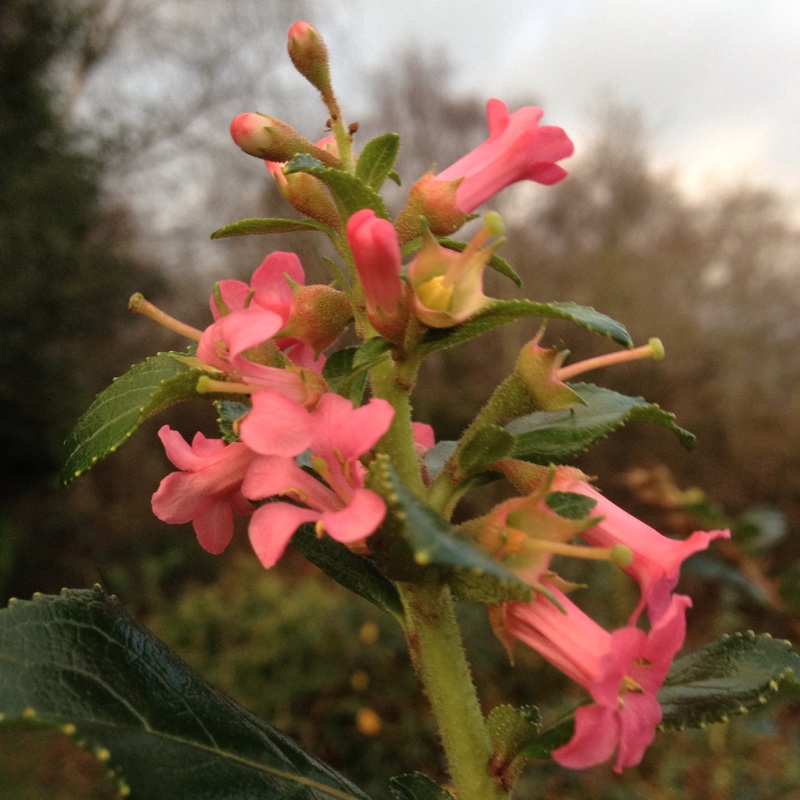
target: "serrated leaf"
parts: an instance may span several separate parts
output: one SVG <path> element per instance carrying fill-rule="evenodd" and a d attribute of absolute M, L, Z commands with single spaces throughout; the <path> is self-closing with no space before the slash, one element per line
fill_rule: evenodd
<path fill-rule="evenodd" d="M 773 638 L 767 634 L 759 635 L 750 632 L 724 636 L 700 649 L 676 659 L 657 697 L 664 711 L 662 726 L 670 728 L 700 727 L 714 722 L 725 721 L 728 717 L 761 707 L 767 702 L 768 696 L 777 692 L 780 682 L 792 680 L 795 674 L 800 674 L 800 658 L 789 642 Z"/>
<path fill-rule="evenodd" d="M 455 800 L 451 794 L 428 777 L 420 773 L 399 776 L 389 779 L 390 789 L 395 800 Z"/>
<path fill-rule="evenodd" d="M 501 427 L 493 425 L 487 425 L 470 438 L 460 453 L 458 459 L 460 468 L 467 474 L 480 471 L 485 469 L 510 453 L 516 444 L 513 436 Z"/>
<path fill-rule="evenodd" d="M 606 336 L 629 348 L 633 343 L 628 333 L 622 324 L 591 308 L 573 303 L 540 303 L 527 300 L 497 300 L 492 302 L 461 325 L 447 329 L 429 329 L 422 338 L 419 346 L 424 355 L 468 341 L 498 327 L 526 317 L 564 319 L 601 335 Z"/>
<path fill-rule="evenodd" d="M 64 445 L 65 459 L 61 475 L 62 484 L 66 485 L 89 470 L 93 465 L 118 449 L 147 418 L 172 405 L 196 396 L 197 378 L 206 373 L 190 369 L 177 359 L 185 354 L 160 353 L 134 366 L 128 373 L 115 379 L 113 383 L 97 396 L 89 408 L 79 419 Z"/>
<path fill-rule="evenodd" d="M 108 765 L 121 775 L 134 797 L 203 800 L 254 800 L 267 797 L 290 797 L 294 800 L 366 800 L 366 796 L 335 772 L 299 748 L 296 744 L 205 682 L 126 612 L 119 602 L 96 587 L 91 590 L 64 590 L 60 596 L 39 596 L 28 602 L 18 601 L 0 613 L 0 713 L 10 720 L 32 715 L 45 724 L 74 726 L 74 735 L 106 750 Z"/>
<path fill-rule="evenodd" d="M 251 410 L 250 406 L 241 402 L 225 400 L 226 401 L 215 401 L 214 404 L 218 413 L 218 423 L 223 440 L 229 444 L 238 440 L 239 436 L 234 429 L 235 423 Z"/>
<path fill-rule="evenodd" d="M 299 528 L 292 539 L 291 544 L 309 560 L 335 581 L 381 608 L 399 620 L 403 617 L 402 603 L 394 583 L 384 576 L 372 560 L 354 553 L 340 543 L 326 536 L 318 539 L 311 526 L 306 525 Z"/>
<path fill-rule="evenodd" d="M 690 450 L 696 438 L 690 433 L 676 424 L 674 415 L 639 397 L 630 397 L 595 385 L 579 383 L 569 385 L 584 401 L 584 405 L 577 404 L 569 409 L 552 412 L 536 412 L 514 420 L 504 427 L 516 437 L 514 457 L 541 464 L 566 463 L 585 451 L 596 441 L 603 438 L 627 422 L 633 420 L 651 422 L 673 431 L 683 446 Z"/>
<path fill-rule="evenodd" d="M 219 228 L 210 235 L 210 239 L 218 239 L 239 236 L 284 233 L 311 230 L 318 230 L 333 236 L 334 231 L 328 226 L 315 220 L 304 219 L 260 218 L 246 218 Z"/>
<path fill-rule="evenodd" d="M 299 155 L 288 162 L 284 170 L 287 175 L 296 172 L 305 172 L 317 178 L 326 185 L 344 223 L 348 220 L 351 215 L 364 208 L 372 209 L 378 217 L 388 219 L 388 213 L 382 198 L 376 191 L 358 177 L 338 169 L 328 168 L 308 155 Z"/>
<path fill-rule="evenodd" d="M 364 147 L 358 158 L 356 169 L 356 176 L 374 190 L 379 191 L 392 171 L 400 148 L 400 136 L 395 133 L 386 133 L 371 140 Z"/>
<path fill-rule="evenodd" d="M 531 589 L 516 576 L 497 561 L 475 547 L 471 540 L 412 493 L 405 485 L 387 460 L 375 467 L 386 494 L 392 498 L 388 504 L 391 515 L 398 524 L 394 532 L 402 541 L 393 543 L 405 549 L 408 564 L 398 565 L 401 570 L 410 570 L 397 577 L 402 580 L 408 579 L 415 565 L 418 574 L 435 568 L 448 583 L 456 595 L 463 599 L 492 604 L 508 601 L 530 602 Z M 393 560 L 398 556 L 395 550 Z"/>

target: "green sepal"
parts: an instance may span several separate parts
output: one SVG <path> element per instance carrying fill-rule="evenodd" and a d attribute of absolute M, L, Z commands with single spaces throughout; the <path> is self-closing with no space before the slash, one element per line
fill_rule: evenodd
<path fill-rule="evenodd" d="M 661 725 L 666 728 L 680 729 L 702 727 L 707 724 L 726 721 L 730 716 L 742 714 L 765 705 L 770 695 L 778 691 L 780 684 L 785 681 L 796 683 L 794 676 L 800 673 L 800 658 L 788 641 L 773 638 L 768 634 L 757 635 L 749 632 L 726 635 L 696 651 L 676 659 L 658 695 L 664 714 Z"/>
<path fill-rule="evenodd" d="M 198 378 L 207 373 L 191 369 L 179 360 L 188 355 L 164 352 L 148 358 L 136 365 L 127 373 L 115 379 L 110 386 L 98 395 L 88 409 L 79 419 L 64 445 L 65 458 L 61 474 L 62 484 L 67 485 L 124 444 L 144 421 L 158 412 L 172 405 L 197 396 L 196 387 Z"/>
<path fill-rule="evenodd" d="M 777 693 L 782 683 L 798 687 L 794 675 L 800 673 L 800 658 L 788 641 L 774 639 L 768 634 L 757 635 L 751 632 L 726 635 L 696 651 L 675 659 L 657 698 L 663 709 L 662 728 L 679 729 L 704 727 L 709 724 L 727 721 L 730 717 L 763 707 L 768 701 L 769 696 Z M 531 758 L 548 758 L 551 751 L 567 743 L 574 733 L 574 710 L 543 730 L 540 736 L 521 754 Z"/>
<path fill-rule="evenodd" d="M 487 727 L 492 746 L 491 764 L 493 773 L 507 786 L 513 786 L 515 780 L 528 758 L 519 755 L 538 737 L 542 722 L 539 710 L 536 706 L 527 706 L 515 707 L 507 704 L 494 707 L 487 720 Z"/>
<path fill-rule="evenodd" d="M 468 341 L 498 327 L 526 317 L 564 319 L 599 334 L 610 338 L 620 344 L 630 348 L 633 344 L 631 338 L 624 326 L 592 308 L 569 302 L 540 303 L 527 300 L 496 300 L 491 302 L 465 322 L 456 327 L 444 329 L 429 329 L 420 340 L 419 349 L 425 355 Z"/>
<path fill-rule="evenodd" d="M 400 147 L 400 136 L 395 133 L 387 133 L 373 139 L 366 144 L 358 157 L 356 168 L 356 177 L 362 181 L 375 191 L 379 191 L 392 172 Z"/>
<path fill-rule="evenodd" d="M 336 233 L 329 226 L 315 220 L 307 219 L 255 218 L 247 218 L 224 226 L 216 230 L 210 235 L 210 239 L 217 239 L 240 236 L 267 234 L 295 232 L 310 230 L 318 230 L 332 236 Z"/>
<path fill-rule="evenodd" d="M 394 800 L 454 800 L 453 796 L 446 790 L 424 774 L 414 773 L 415 774 L 397 776 L 390 779 L 389 784 Z"/>
<path fill-rule="evenodd" d="M 366 800 L 366 796 L 341 776 L 302 750 L 298 745 L 208 684 L 135 620 L 116 600 L 98 588 L 64 591 L 58 596 L 35 596 L 31 602 L 16 601 L 0 613 L 0 715 L 10 721 L 28 717 L 63 730 L 65 726 L 95 752 L 102 747 L 108 766 L 121 776 L 133 797 L 208 800 L 223 797 L 290 797 L 300 800 Z"/>
<path fill-rule="evenodd" d="M 305 172 L 317 178 L 325 184 L 344 223 L 359 210 L 366 208 L 372 209 L 378 217 L 388 220 L 389 216 L 382 198 L 373 188 L 356 176 L 338 169 L 328 168 L 309 155 L 298 155 L 286 164 L 284 171 L 287 175 L 297 172 Z"/>
<path fill-rule="evenodd" d="M 497 561 L 476 548 L 471 540 L 417 497 L 406 487 L 386 457 L 379 456 L 374 460 L 369 477 L 369 485 L 387 501 L 387 520 L 379 533 L 370 538 L 370 546 L 374 548 L 381 569 L 392 579 L 418 583 L 427 580 L 434 574 L 443 582 L 449 583 L 455 595 L 462 599 L 494 605 L 506 601 L 530 602 L 532 594 L 531 589 Z"/>
<path fill-rule="evenodd" d="M 372 559 L 352 552 L 344 545 L 326 536 L 317 537 L 312 525 L 302 525 L 293 536 L 291 544 L 309 561 L 338 583 L 362 597 L 393 616 L 399 621 L 403 618 L 402 603 L 394 583 L 384 576 Z"/>
<path fill-rule="evenodd" d="M 229 444 L 239 440 L 239 436 L 234 432 L 234 424 L 252 409 L 250 406 L 244 403 L 236 401 L 222 400 L 214 403 L 218 413 L 218 417 L 217 421 L 222 437 L 226 444 Z"/>
<path fill-rule="evenodd" d="M 569 385 L 585 402 L 564 410 L 551 412 L 536 412 L 511 421 L 504 428 L 516 438 L 513 457 L 544 465 L 566 463 L 587 450 L 592 445 L 629 421 L 637 420 L 656 424 L 673 431 L 685 449 L 692 449 L 696 437 L 676 424 L 674 415 L 639 397 L 631 397 L 591 384 L 578 383 Z"/>
<path fill-rule="evenodd" d="M 461 451 L 458 458 L 459 466 L 466 475 L 482 471 L 509 454 L 515 446 L 515 437 L 500 426 L 490 424 L 477 431 L 469 440 Z"/>

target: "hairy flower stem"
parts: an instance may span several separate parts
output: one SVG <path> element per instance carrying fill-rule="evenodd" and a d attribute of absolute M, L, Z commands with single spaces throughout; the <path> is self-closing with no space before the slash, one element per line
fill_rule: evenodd
<path fill-rule="evenodd" d="M 412 411 L 410 399 L 418 365 L 409 363 L 403 364 L 387 360 L 373 368 L 371 372 L 372 388 L 375 396 L 387 400 L 394 407 L 394 415 L 389 429 L 381 440 L 380 451 L 389 455 L 392 465 L 407 487 L 420 498 L 425 498 L 425 488 L 423 484 L 419 460 L 415 451 L 412 424 Z"/>
<path fill-rule="evenodd" d="M 458 800 L 508 800 L 509 795 L 497 784 L 489 769 L 492 752 L 491 743 L 463 647 L 453 599 L 448 587 L 399 584 L 406 614 L 405 631 L 412 662 L 431 704 L 447 759 L 450 776 Z"/>

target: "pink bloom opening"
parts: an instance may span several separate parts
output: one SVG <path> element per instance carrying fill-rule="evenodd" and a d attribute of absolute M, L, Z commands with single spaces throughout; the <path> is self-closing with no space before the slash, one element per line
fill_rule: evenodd
<path fill-rule="evenodd" d="M 685 615 L 692 602 L 687 596 L 673 595 L 665 611 L 649 632 L 633 627 L 626 627 L 610 633 L 603 629 L 553 586 L 547 586 L 564 611 L 541 594 L 532 604 L 511 603 L 506 607 L 505 632 L 533 649 L 589 692 L 595 703 L 576 710 L 575 734 L 567 744 L 553 751 L 553 759 L 563 766 L 574 769 L 583 769 L 605 761 L 616 751 L 615 771 L 638 764 L 652 741 L 662 717 L 662 710 L 656 696 L 685 637 Z"/>
<path fill-rule="evenodd" d="M 367 471 L 358 459 L 374 446 L 390 425 L 395 410 L 387 401 L 374 399 L 364 406 L 355 409 L 348 400 L 332 393 L 326 393 L 308 418 L 311 434 L 309 460 L 319 479 L 299 467 L 291 457 L 263 456 L 254 461 L 247 472 L 242 488 L 243 495 L 253 500 L 287 496 L 303 507 L 279 501 L 266 503 L 255 511 L 249 525 L 249 534 L 254 550 L 265 567 L 273 566 L 282 554 L 298 527 L 304 523 L 315 522 L 319 533 L 325 532 L 337 541 L 352 545 L 373 534 L 383 520 L 386 511 L 384 502 L 378 495 L 362 485 Z"/>
<path fill-rule="evenodd" d="M 632 623 L 646 606 L 651 623 L 656 622 L 669 606 L 671 593 L 679 582 L 681 564 L 690 556 L 707 549 L 714 539 L 730 537 L 730 530 L 696 531 L 684 540 L 670 539 L 617 506 L 584 481 L 563 481 L 556 478 L 559 490 L 572 492 L 588 496 L 596 501 L 592 516 L 602 516 L 603 520 L 579 535 L 591 545 L 605 547 L 621 544 L 629 548 L 633 555 L 632 564 L 622 569 L 638 582 L 641 590 L 641 599 L 631 616 Z"/>
<path fill-rule="evenodd" d="M 226 445 L 222 439 L 208 439 L 201 432 L 196 433 L 190 446 L 178 432 L 165 425 L 158 431 L 168 458 L 180 471 L 169 474 L 161 482 L 152 499 L 152 509 L 157 518 L 167 523 L 180 524 L 192 521 L 200 545 L 213 554 L 220 554 L 231 540 L 233 529 L 233 512 L 244 515 L 252 513 L 254 507 L 240 493 L 246 470 L 258 456 L 240 442 Z"/>
<path fill-rule="evenodd" d="M 566 171 L 554 162 L 572 155 L 574 146 L 562 128 L 551 126 L 538 126 L 544 111 L 536 107 L 524 107 L 510 114 L 506 105 L 500 100 L 490 99 L 487 104 L 489 137 L 475 149 L 435 176 L 439 181 L 450 181 L 463 178 L 457 189 L 456 204 L 462 212 L 469 213 L 510 184 L 523 180 L 530 180 L 549 186 L 566 177 Z"/>

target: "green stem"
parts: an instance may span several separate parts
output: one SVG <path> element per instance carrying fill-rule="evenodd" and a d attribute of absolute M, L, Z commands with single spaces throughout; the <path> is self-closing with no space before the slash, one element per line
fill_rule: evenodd
<path fill-rule="evenodd" d="M 406 635 L 412 662 L 430 701 L 440 734 L 457 800 L 508 800 L 508 795 L 498 784 L 489 771 L 492 748 L 463 646 L 451 593 L 447 587 L 400 584 L 399 588 L 406 612 Z"/>

